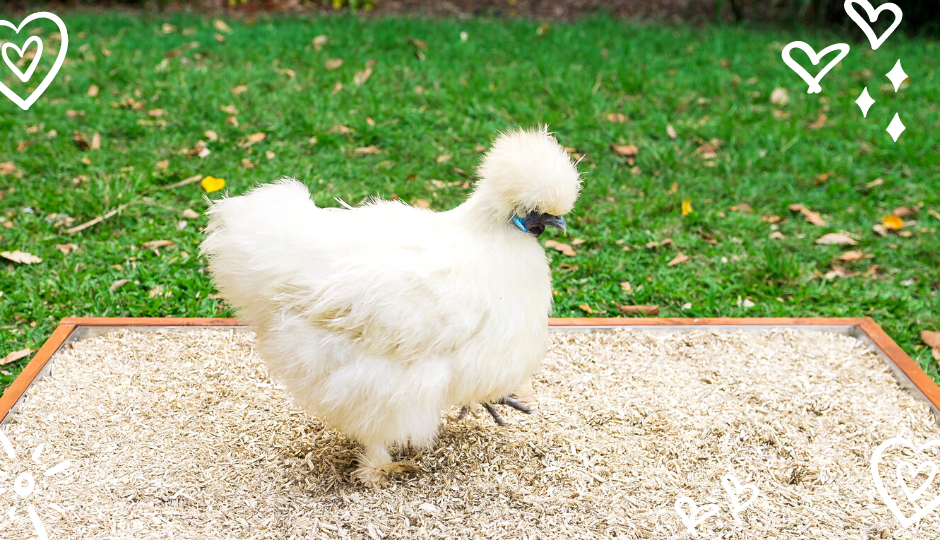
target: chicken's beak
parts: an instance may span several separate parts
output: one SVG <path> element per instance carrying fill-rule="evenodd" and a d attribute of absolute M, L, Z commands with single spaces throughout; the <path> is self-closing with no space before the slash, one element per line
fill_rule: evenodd
<path fill-rule="evenodd" d="M 550 226 L 558 229 L 562 231 L 567 234 L 567 225 L 565 220 L 563 216 L 557 216 L 547 214 L 543 215 L 545 219 L 543 222 L 545 226 Z"/>
<path fill-rule="evenodd" d="M 523 220 L 522 220 L 526 231 L 536 237 L 540 236 L 548 226 L 554 227 L 561 230 L 566 233 L 567 229 L 566 222 L 563 217 L 535 212 L 529 212 Z"/>

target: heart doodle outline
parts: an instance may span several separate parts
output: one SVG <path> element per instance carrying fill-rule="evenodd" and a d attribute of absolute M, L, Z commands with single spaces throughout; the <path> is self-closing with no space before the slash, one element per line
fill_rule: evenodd
<path fill-rule="evenodd" d="M 807 93 L 819 93 L 822 89 L 819 83 L 828 72 L 833 67 L 845 57 L 850 52 L 850 46 L 845 43 L 839 43 L 831 45 L 825 48 L 818 53 L 807 43 L 800 41 L 795 41 L 788 44 L 782 51 L 782 57 L 785 63 L 806 82 L 809 86 Z M 838 50 L 841 52 L 831 61 L 814 77 L 813 77 L 798 63 L 790 57 L 790 51 L 795 48 L 801 49 L 807 55 L 814 65 L 818 65 L 822 59 L 824 57 L 834 50 Z"/>
<path fill-rule="evenodd" d="M 901 444 L 914 450 L 915 455 L 925 449 L 932 447 L 940 448 L 940 439 L 928 441 L 923 445 L 916 448 L 912 442 L 905 438 L 892 438 L 879 445 L 871 456 L 871 471 L 876 490 L 882 499 L 901 524 L 903 528 L 907 528 L 916 523 L 940 505 L 940 495 L 916 512 L 909 519 L 900 509 L 897 503 L 888 493 L 882 481 L 878 471 L 878 465 L 885 450 L 895 444 Z"/>
<path fill-rule="evenodd" d="M 721 479 L 721 484 L 728 495 L 730 502 L 730 509 L 733 516 L 736 520 L 740 519 L 739 513 L 749 507 L 756 499 L 759 494 L 759 490 L 754 484 L 746 484 L 742 485 L 738 479 L 731 473 L 727 473 Z M 751 490 L 752 495 L 743 505 L 738 498 L 738 496 L 747 490 Z M 728 484 L 733 484 L 734 491 L 731 486 Z"/>
<path fill-rule="evenodd" d="M 915 502 L 925 491 L 931 487 L 938 471 L 937 465 L 932 461 L 926 461 L 916 468 L 910 463 L 906 461 L 901 461 L 898 465 L 896 471 L 896 476 L 900 487 L 912 504 L 916 504 Z M 902 469 L 909 469 L 912 473 L 911 480 L 917 477 L 925 466 L 929 466 L 930 473 L 920 487 L 912 492 L 909 488 L 906 481 L 902 476 Z"/>
<path fill-rule="evenodd" d="M 870 42 L 873 50 L 877 50 L 901 23 L 903 13 L 900 7 L 893 3 L 886 3 L 882 4 L 876 9 L 872 6 L 868 0 L 845 0 L 844 9 L 851 19 L 858 25 Z M 880 37 L 876 37 L 872 28 L 854 8 L 852 4 L 858 4 L 864 8 L 869 18 L 870 22 L 874 23 L 878 19 L 879 15 L 883 10 L 887 10 L 891 12 L 895 15 L 895 21 Z"/>
<path fill-rule="evenodd" d="M 34 20 L 43 18 L 48 19 L 57 24 L 61 37 L 59 53 L 51 69 L 37 87 L 25 100 L 21 98 L 0 80 L 0 91 L 15 104 L 24 110 L 28 110 L 41 96 L 54 79 L 65 60 L 68 44 L 67 28 L 62 20 L 54 14 L 49 12 L 38 12 L 30 15 L 23 20 L 18 27 L 5 20 L 0 20 L 0 27 L 8 27 L 18 34 L 26 25 Z"/>
<path fill-rule="evenodd" d="M 31 36 L 21 48 L 10 42 L 4 43 L 2 49 L 0 49 L 0 55 L 6 64 L 23 83 L 28 82 L 37 67 L 43 51 L 43 44 L 41 39 L 37 36 Z M 37 51 L 25 73 L 19 70 L 17 66 L 8 58 L 7 52 L 8 48 L 14 49 L 22 59 L 25 55 L 26 51 L 34 40 L 37 46 Z"/>
<path fill-rule="evenodd" d="M 683 524 L 688 528 L 690 532 L 694 532 L 696 527 L 711 517 L 715 516 L 720 511 L 720 507 L 716 504 L 705 504 L 701 506 L 692 499 L 688 497 L 679 497 L 675 503 L 675 510 Z M 691 515 L 685 513 L 682 507 L 682 503 L 688 503 Z M 700 512 L 704 513 L 703 518 L 696 520 L 696 519 Z"/>

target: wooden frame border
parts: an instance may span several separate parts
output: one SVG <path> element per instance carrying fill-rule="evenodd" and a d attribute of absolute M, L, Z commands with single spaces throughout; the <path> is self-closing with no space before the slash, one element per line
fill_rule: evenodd
<path fill-rule="evenodd" d="M 940 421 L 940 388 L 870 317 L 860 318 L 618 318 L 554 318 L 549 320 L 549 327 L 577 329 L 613 329 L 621 327 L 648 328 L 683 328 L 706 327 L 732 329 L 761 329 L 779 327 L 835 327 L 869 341 L 881 355 L 896 376 L 900 384 L 930 406 L 936 418 Z M 200 318 L 65 318 L 0 398 L 0 426 L 6 422 L 33 382 L 51 371 L 50 361 L 63 346 L 76 336 L 79 330 L 106 327 L 165 328 L 241 327 L 245 324 L 236 319 Z"/>

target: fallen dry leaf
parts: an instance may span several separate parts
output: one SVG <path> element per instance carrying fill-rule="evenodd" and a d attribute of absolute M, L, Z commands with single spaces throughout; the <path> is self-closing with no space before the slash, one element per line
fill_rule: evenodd
<path fill-rule="evenodd" d="M 343 59 L 329 59 L 325 61 L 324 65 L 327 70 L 335 70 L 341 67 L 343 63 Z"/>
<path fill-rule="evenodd" d="M 619 113 L 609 113 L 605 115 L 607 120 L 614 123 L 625 123 L 628 119 L 625 114 Z"/>
<path fill-rule="evenodd" d="M 933 217 L 939 221 L 940 221 L 940 213 L 933 209 L 928 209 L 928 214 Z"/>
<path fill-rule="evenodd" d="M 176 246 L 174 242 L 167 240 L 155 240 L 153 241 L 144 242 L 141 246 L 142 248 L 156 250 L 160 248 L 167 247 L 171 247 Z"/>
<path fill-rule="evenodd" d="M 921 338 L 924 343 L 929 346 L 936 348 L 940 348 L 940 332 L 924 330 L 921 334 Z"/>
<path fill-rule="evenodd" d="M 806 129 L 810 130 L 814 130 L 822 128 L 826 124 L 827 117 L 825 113 L 820 112 L 818 115 L 816 120 L 806 125 Z"/>
<path fill-rule="evenodd" d="M 208 193 L 214 192 L 222 189 L 225 185 L 225 180 L 220 178 L 216 178 L 212 176 L 207 176 L 201 180 L 200 184 L 203 189 Z"/>
<path fill-rule="evenodd" d="M 162 295 L 163 295 L 164 289 L 163 285 L 158 285 L 154 287 L 148 292 L 149 297 L 152 298 L 158 297 Z"/>
<path fill-rule="evenodd" d="M 816 240 L 815 244 L 828 245 L 857 245 L 856 241 L 847 235 L 839 233 L 829 233 Z"/>
<path fill-rule="evenodd" d="M 680 252 L 671 260 L 671 261 L 667 263 L 668 266 L 673 267 L 688 261 L 689 257 Z"/>
<path fill-rule="evenodd" d="M 120 280 L 116 280 L 109 286 L 109 290 L 112 292 L 116 291 L 116 290 L 129 282 L 129 280 L 125 279 L 118 279 Z"/>
<path fill-rule="evenodd" d="M 13 173 L 16 169 L 15 165 L 11 162 L 0 162 L 0 176 L 9 174 Z"/>
<path fill-rule="evenodd" d="M 90 150 L 97 150 L 101 148 L 101 138 L 99 132 L 94 132 L 90 145 Z"/>
<path fill-rule="evenodd" d="M 91 165 L 92 163 L 90 159 L 86 156 L 84 156 L 81 160 L 82 163 L 86 165 Z"/>
<path fill-rule="evenodd" d="M 371 76 L 373 72 L 371 67 L 367 66 L 362 70 L 356 72 L 354 76 L 354 83 L 357 87 L 361 85 L 368 81 Z"/>
<path fill-rule="evenodd" d="M 88 89 L 86 94 L 90 97 L 96 97 L 99 93 L 99 87 L 96 85 L 91 85 Z"/>
<path fill-rule="evenodd" d="M 156 168 L 161 169 L 167 169 L 169 165 L 169 160 L 160 160 L 162 161 L 158 161 L 155 165 Z"/>
<path fill-rule="evenodd" d="M 902 229 L 904 227 L 904 223 L 902 219 L 895 215 L 887 215 L 883 217 L 882 226 L 888 230 L 895 231 Z"/>
<path fill-rule="evenodd" d="M 913 216 L 917 214 L 919 209 L 914 206 L 902 206 L 895 209 L 891 214 L 900 218 L 905 218 Z"/>
<path fill-rule="evenodd" d="M 876 178 L 876 179 L 872 181 L 865 184 L 865 188 L 870 189 L 881 185 L 885 182 L 884 178 Z"/>
<path fill-rule="evenodd" d="M 204 135 L 212 142 L 214 142 L 218 140 L 218 135 L 215 131 L 211 130 L 205 130 Z"/>
<path fill-rule="evenodd" d="M 684 199 L 681 204 L 681 213 L 683 217 L 688 215 L 692 213 L 692 201 L 688 199 Z"/>
<path fill-rule="evenodd" d="M 197 219 L 199 216 L 199 214 L 193 210 L 186 208 L 182 213 L 182 217 L 186 218 L 187 219 Z"/>
<path fill-rule="evenodd" d="M 74 144 L 81 150 L 87 150 L 91 148 L 91 144 L 82 134 L 75 130 L 73 140 Z"/>
<path fill-rule="evenodd" d="M 452 157 L 451 154 L 444 154 L 437 157 L 436 160 L 437 163 L 443 163 L 447 161 Z"/>
<path fill-rule="evenodd" d="M 213 20 L 213 25 L 215 29 L 221 32 L 227 33 L 231 33 L 232 29 L 223 21 L 219 19 Z"/>
<path fill-rule="evenodd" d="M 668 124 L 666 129 L 667 135 L 671 140 L 673 140 L 677 139 L 677 133 L 673 126 L 670 124 Z"/>
<path fill-rule="evenodd" d="M 250 88 L 246 85 L 238 85 L 240 86 L 233 87 L 231 91 L 232 91 L 233 94 L 238 95 L 247 91 Z"/>
<path fill-rule="evenodd" d="M 646 315 L 655 316 L 659 315 L 660 309 L 658 305 L 617 305 L 617 309 L 621 314 L 630 315 Z"/>
<path fill-rule="evenodd" d="M 241 163 L 244 167 L 251 169 L 255 167 L 255 165 L 250 159 L 246 158 L 242 158 Z"/>
<path fill-rule="evenodd" d="M 860 274 L 857 272 L 851 271 L 839 266 L 833 266 L 833 269 L 825 274 L 825 279 L 842 278 L 852 278 Z"/>
<path fill-rule="evenodd" d="M 778 87 L 774 89 L 771 93 L 770 98 L 771 103 L 778 106 L 784 106 L 788 104 L 790 100 L 789 94 L 787 89 Z"/>
<path fill-rule="evenodd" d="M 625 292 L 629 294 L 633 291 L 632 287 L 630 283 L 625 281 L 620 283 L 621 289 Z"/>
<path fill-rule="evenodd" d="M 2 359 L 0 359 L 0 365 L 5 365 L 21 359 L 27 356 L 31 353 L 31 349 L 28 348 L 20 350 L 11 352 Z"/>
<path fill-rule="evenodd" d="M 318 35 L 313 39 L 312 43 L 314 47 L 314 50 L 319 51 L 323 46 L 327 44 L 329 40 L 328 36 L 324 35 Z"/>
<path fill-rule="evenodd" d="M 826 222 L 821 217 L 819 213 L 810 210 L 801 204 L 793 204 L 789 206 L 789 210 L 800 212 L 805 217 L 806 221 L 818 226 L 825 226 Z"/>
<path fill-rule="evenodd" d="M 875 224 L 872 228 L 874 232 L 883 237 L 885 237 L 888 233 L 888 229 L 882 225 L 880 224 Z"/>
<path fill-rule="evenodd" d="M 784 235 L 779 231 L 773 231 L 769 236 L 769 238 L 776 239 L 780 240 L 785 239 L 785 235 Z"/>
<path fill-rule="evenodd" d="M 593 314 L 594 312 L 592 308 L 591 308 L 589 304 L 582 304 L 578 306 L 581 310 L 589 314 Z"/>
<path fill-rule="evenodd" d="M 238 110 L 235 105 L 231 104 L 230 105 L 222 106 L 220 107 L 220 111 L 230 115 L 237 115 L 239 111 Z"/>
<path fill-rule="evenodd" d="M 344 125 L 337 124 L 332 126 L 328 131 L 330 133 L 349 134 L 352 130 L 352 129 Z"/>
<path fill-rule="evenodd" d="M 163 116 L 166 112 L 162 109 L 153 109 L 148 111 L 148 115 L 155 118 L 159 118 Z"/>
<path fill-rule="evenodd" d="M 355 149 L 355 153 L 358 155 L 372 155 L 380 153 L 382 151 L 377 147 L 373 145 L 372 146 L 360 147 Z"/>
<path fill-rule="evenodd" d="M 269 160 L 275 159 L 276 155 L 273 151 L 269 150 L 268 149 L 265 153 L 265 157 Z"/>
<path fill-rule="evenodd" d="M 424 199 L 418 199 L 415 201 L 415 205 L 419 208 L 426 209 L 430 208 L 430 202 Z"/>
<path fill-rule="evenodd" d="M 572 257 L 576 256 L 576 253 L 571 245 L 559 242 L 552 240 L 548 240 L 545 244 L 546 247 L 555 249 L 555 250 L 560 252 L 567 256 Z"/>
<path fill-rule="evenodd" d="M 673 242 L 672 238 L 667 238 L 662 241 L 652 241 L 645 244 L 646 249 L 654 249 L 663 246 L 671 245 Z"/>
<path fill-rule="evenodd" d="M 857 251 L 848 251 L 842 254 L 838 259 L 844 262 L 852 262 L 860 260 L 865 257 L 864 253 L 856 250 Z"/>
<path fill-rule="evenodd" d="M 717 147 L 713 145 L 709 144 L 703 144 L 696 149 L 693 153 L 695 155 L 699 155 L 703 159 L 713 159 L 717 158 Z"/>
<path fill-rule="evenodd" d="M 625 145 L 609 144 L 612 150 L 619 155 L 624 156 L 630 158 L 635 158 L 638 153 L 638 147 L 635 145 Z"/>
<path fill-rule="evenodd" d="M 71 251 L 79 249 L 77 245 L 70 243 L 66 244 L 57 244 L 55 247 L 65 255 L 68 255 Z"/>
<path fill-rule="evenodd" d="M 244 140 L 238 145 L 243 148 L 249 147 L 257 143 L 262 141 L 266 139 L 266 134 L 262 132 L 258 132 L 247 136 L 245 140 Z"/>
<path fill-rule="evenodd" d="M 777 215 L 765 215 L 761 217 L 761 220 L 766 222 L 772 224 L 784 223 L 787 219 Z"/>
<path fill-rule="evenodd" d="M 29 264 L 41 263 L 42 259 L 29 253 L 17 250 L 12 252 L 6 251 L 0 252 L 0 256 L 16 263 Z"/>

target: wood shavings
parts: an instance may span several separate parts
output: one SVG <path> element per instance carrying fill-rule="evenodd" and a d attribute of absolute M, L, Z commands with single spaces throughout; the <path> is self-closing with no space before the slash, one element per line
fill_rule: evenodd
<path fill-rule="evenodd" d="M 36 488 L 30 499 L 52 537 L 77 539 L 146 538 L 306 539 L 311 538 L 688 538 L 673 506 L 679 496 L 720 503 L 721 512 L 698 527 L 703 538 L 843 539 L 904 538 L 906 533 L 874 492 L 868 462 L 876 445 L 895 436 L 922 442 L 940 435 L 927 407 L 903 392 L 876 354 L 855 338 L 828 333 L 785 331 L 722 334 L 700 331 L 669 333 L 630 331 L 554 334 L 546 362 L 533 381 L 540 412 L 531 416 L 505 410 L 508 427 L 498 429 L 484 411 L 457 423 L 456 408 L 445 413 L 437 442 L 429 449 L 399 448 L 393 456 L 413 461 L 422 471 L 396 480 L 384 489 L 371 489 L 351 480 L 358 445 L 297 408 L 253 352 L 253 335 L 247 332 L 218 329 L 144 333 L 122 330 L 76 342 L 55 357 L 55 375 L 36 383 L 6 429 L 18 459 L 0 461 L 0 508 L 19 507 L 12 524 L 4 523 L 6 538 L 34 536 L 23 502 L 6 484 L 25 469 L 36 474 Z M 758 488 L 761 494 L 736 524 L 729 514 L 719 479 L 728 472 Z M 926 538 L 940 530 L 940 510 L 925 517 L 911 530 Z M 69 469 L 47 478 L 39 473 L 66 459 Z M 38 464 L 30 458 L 39 444 L 44 444 Z"/>

